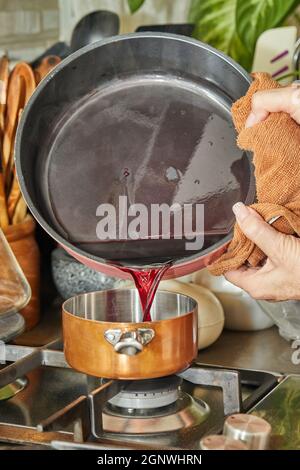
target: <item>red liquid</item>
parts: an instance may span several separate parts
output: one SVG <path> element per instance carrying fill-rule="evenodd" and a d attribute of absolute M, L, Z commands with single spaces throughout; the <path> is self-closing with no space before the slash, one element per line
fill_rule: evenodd
<path fill-rule="evenodd" d="M 147 322 L 152 321 L 150 312 L 153 301 L 161 279 L 165 273 L 170 267 L 171 263 L 170 262 L 160 267 L 152 269 L 144 270 L 138 270 L 130 268 L 121 269 L 124 271 L 130 273 L 134 281 L 139 294 L 141 304 L 143 311 L 143 322 Z"/>

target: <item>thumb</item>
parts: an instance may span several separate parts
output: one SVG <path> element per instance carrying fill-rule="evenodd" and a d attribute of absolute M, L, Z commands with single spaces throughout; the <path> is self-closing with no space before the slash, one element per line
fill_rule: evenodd
<path fill-rule="evenodd" d="M 246 206 L 241 202 L 237 202 L 233 207 L 233 211 L 236 217 L 237 222 L 242 231 L 246 236 L 249 239 L 253 242 L 264 252 L 266 256 L 274 259 L 278 256 L 279 246 L 282 242 L 283 234 L 277 231 L 266 222 L 263 219 L 255 210 Z"/>
<path fill-rule="evenodd" d="M 270 90 L 262 90 L 255 93 L 252 97 L 252 109 L 244 127 L 249 128 L 260 122 L 265 120 L 268 117 L 269 113 L 280 112 L 286 112 L 300 125 L 300 89 L 296 85 L 287 87 L 282 87 Z"/>

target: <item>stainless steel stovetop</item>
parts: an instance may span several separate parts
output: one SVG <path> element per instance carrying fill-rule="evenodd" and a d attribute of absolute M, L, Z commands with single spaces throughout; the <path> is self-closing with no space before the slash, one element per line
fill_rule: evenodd
<path fill-rule="evenodd" d="M 207 434 L 220 432 L 226 415 L 238 412 L 248 412 L 277 385 L 281 378 L 269 373 L 245 370 L 231 370 L 208 366 L 196 362 L 188 369 L 177 376 L 156 381 L 141 381 L 131 382 L 111 380 L 105 381 L 84 375 L 69 368 L 61 348 L 61 341 L 57 340 L 41 348 L 12 345 L 5 345 L 6 364 L 0 371 L 0 424 L 0 442 L 6 445 L 46 446 L 56 448 L 135 449 L 199 449 L 200 438 Z"/>

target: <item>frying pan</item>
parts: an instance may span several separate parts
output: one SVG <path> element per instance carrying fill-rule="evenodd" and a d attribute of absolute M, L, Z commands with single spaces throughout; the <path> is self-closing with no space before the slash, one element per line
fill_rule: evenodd
<path fill-rule="evenodd" d="M 234 219 L 231 208 L 234 203 L 241 200 L 248 204 L 255 200 L 255 192 L 251 156 L 237 149 L 230 111 L 231 104 L 246 92 L 251 80 L 244 70 L 223 54 L 208 46 L 192 39 L 174 35 L 158 33 L 136 33 L 116 37 L 87 46 L 68 57 L 37 87 L 24 112 L 18 129 L 15 155 L 17 172 L 24 197 L 32 213 L 45 230 L 73 256 L 88 266 L 111 275 L 128 278 L 130 274 L 118 270 L 119 265 L 133 267 L 157 264 L 176 258 L 166 277 L 180 276 L 204 267 L 224 251 L 230 239 Z M 204 205 L 204 247 L 200 250 L 186 250 L 186 237 L 177 239 L 171 229 L 162 228 L 155 238 L 149 231 L 137 240 L 127 240 L 119 234 L 112 240 L 98 240 L 96 229 L 98 223 L 97 208 L 101 203 L 110 204 L 118 210 L 119 195 L 126 197 L 130 204 L 142 203 L 150 210 L 152 204 L 176 204 Z"/>

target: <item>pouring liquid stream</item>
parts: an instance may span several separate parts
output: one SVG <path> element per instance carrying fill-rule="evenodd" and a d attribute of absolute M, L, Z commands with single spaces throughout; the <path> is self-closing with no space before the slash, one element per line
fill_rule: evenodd
<path fill-rule="evenodd" d="M 169 262 L 157 268 L 155 268 L 144 270 L 139 270 L 131 268 L 127 268 L 123 269 L 123 270 L 131 275 L 134 281 L 136 287 L 138 291 L 142 308 L 143 314 L 143 322 L 151 322 L 152 320 L 150 311 L 154 300 L 155 295 L 162 277 L 171 266 L 173 262 Z"/>

